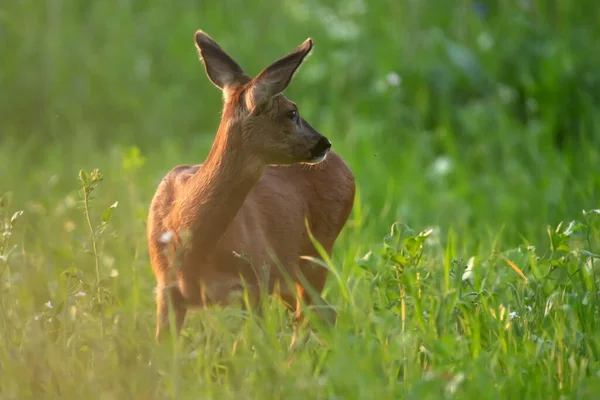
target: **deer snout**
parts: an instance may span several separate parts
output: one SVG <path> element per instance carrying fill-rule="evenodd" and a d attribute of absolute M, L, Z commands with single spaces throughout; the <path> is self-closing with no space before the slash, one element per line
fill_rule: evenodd
<path fill-rule="evenodd" d="M 325 136 L 321 136 L 316 144 L 311 151 L 311 162 L 315 162 L 315 163 L 323 161 L 331 148 L 331 143 Z"/>

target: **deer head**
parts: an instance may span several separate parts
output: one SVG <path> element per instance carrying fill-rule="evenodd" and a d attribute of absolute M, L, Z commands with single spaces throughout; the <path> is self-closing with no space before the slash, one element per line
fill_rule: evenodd
<path fill-rule="evenodd" d="M 330 141 L 310 126 L 308 122 L 301 117 L 297 105 L 283 95 L 284 90 L 288 87 L 297 69 L 312 49 L 313 43 L 310 37 L 292 52 L 263 69 L 256 77 L 252 78 L 213 40 L 205 33 L 199 30 L 195 34 L 195 42 L 209 80 L 223 92 L 224 105 L 219 134 L 234 136 L 240 150 L 257 158 L 266 165 L 286 165 L 298 163 L 317 163 L 323 161 L 331 147 Z"/>

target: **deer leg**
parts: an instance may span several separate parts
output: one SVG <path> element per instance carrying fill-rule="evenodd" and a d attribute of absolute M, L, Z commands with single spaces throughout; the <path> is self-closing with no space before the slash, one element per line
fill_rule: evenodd
<path fill-rule="evenodd" d="M 175 321 L 176 335 L 179 335 L 183 326 L 186 314 L 186 309 L 183 296 L 182 295 L 178 288 L 170 287 L 172 288 L 159 288 L 157 291 L 157 310 L 156 333 L 156 339 L 159 343 L 164 336 L 170 329 L 169 308 L 169 301 L 175 314 Z"/>
<path fill-rule="evenodd" d="M 335 323 L 337 315 L 331 306 L 316 292 L 311 295 L 301 283 L 295 283 L 296 291 L 295 306 L 291 306 L 293 303 L 289 297 L 283 299 L 289 304 L 287 307 L 294 311 L 294 329 L 291 342 L 289 347 L 290 349 L 296 345 L 296 341 L 298 338 L 298 328 L 300 324 L 304 319 L 304 314 L 302 308 L 302 302 L 308 307 L 315 305 L 315 314 L 322 320 L 334 325 Z M 296 347 L 301 347 L 308 341 L 309 337 L 308 334 L 302 341 L 298 343 Z"/>
<path fill-rule="evenodd" d="M 335 310 L 322 298 L 321 294 L 325 285 L 328 273 L 326 269 L 307 260 L 302 260 L 300 266 L 304 279 L 296 285 L 299 296 L 304 302 L 306 306 L 314 306 L 314 310 L 317 316 L 322 320 L 334 325 L 337 318 Z M 310 287 L 304 287 L 305 284 L 310 285 Z"/>
<path fill-rule="evenodd" d="M 300 345 L 296 345 L 296 341 L 298 337 L 298 326 L 302 321 L 303 317 L 302 308 L 302 302 L 304 294 L 304 290 L 302 286 L 296 283 L 295 286 L 296 294 L 287 291 L 283 292 L 279 292 L 277 295 L 282 301 L 288 310 L 294 313 L 293 330 L 292 338 L 288 349 L 297 348 L 304 344 L 308 339 L 308 335 L 305 339 Z"/>
<path fill-rule="evenodd" d="M 296 291 L 294 311 L 294 324 L 293 333 L 291 341 L 289 348 L 291 349 L 295 346 L 298 335 L 298 328 L 300 324 L 304 319 L 304 315 L 302 311 L 302 302 L 308 300 L 305 296 L 306 296 L 306 292 L 301 284 L 297 283 L 295 285 Z M 306 335 L 302 342 L 298 343 L 298 345 L 294 348 L 298 348 L 306 344 L 309 338 L 309 335 Z"/>

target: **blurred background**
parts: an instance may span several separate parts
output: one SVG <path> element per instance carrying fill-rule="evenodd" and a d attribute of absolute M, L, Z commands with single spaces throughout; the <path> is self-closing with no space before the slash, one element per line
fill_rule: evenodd
<path fill-rule="evenodd" d="M 458 292 L 449 288 L 450 262 L 481 256 L 488 281 L 506 285 L 501 301 L 512 304 L 512 281 L 522 279 L 504 264 L 485 266 L 489 254 L 524 244 L 549 248 L 547 226 L 582 218 L 582 211 L 599 207 L 600 167 L 600 9 L 593 1 L 511 0 L 484 1 L 464 0 L 252 0 L 195 1 L 121 0 L 0 0 L 0 370 L 6 394 L 59 382 L 64 393 L 79 393 L 78 398 L 113 390 L 117 399 L 143 395 L 149 384 L 163 385 L 164 371 L 173 371 L 165 387 L 175 393 L 180 377 L 170 349 L 160 354 L 154 346 L 154 281 L 147 254 L 145 226 L 150 200 L 164 174 L 178 164 L 203 162 L 220 120 L 221 94 L 208 80 L 194 46 L 193 35 L 198 28 L 208 33 L 252 76 L 311 36 L 316 46 L 285 94 L 297 103 L 304 118 L 329 138 L 356 175 L 357 195 L 353 212 L 336 245 L 333 260 L 352 289 L 354 320 L 341 322 L 342 332 L 336 345 L 344 356 L 330 376 L 349 386 L 347 367 L 358 365 L 369 390 L 380 388 L 377 372 L 381 366 L 372 341 L 352 339 L 352 332 L 375 312 L 368 298 L 370 281 L 361 280 L 357 260 L 380 243 L 394 222 L 406 223 L 418 232 L 432 228 L 433 254 L 427 263 L 427 275 L 436 283 L 425 292 L 431 314 L 447 322 L 447 343 L 455 341 L 455 304 L 435 297 Z M 572 370 L 570 352 L 583 351 L 574 329 L 571 342 L 558 333 L 563 365 L 550 358 L 534 380 L 520 373 L 522 367 L 539 355 L 534 348 L 513 361 L 516 383 L 536 382 L 542 392 L 555 372 Z M 212 366 L 212 352 L 238 348 L 230 334 L 216 334 L 231 344 L 190 350 L 187 388 L 200 372 L 209 380 Z M 103 173 L 85 208 L 79 170 L 88 188 L 94 167 Z M 546 295 L 532 305 L 540 320 L 537 336 L 548 329 Z M 400 323 L 395 316 L 376 329 L 383 337 L 405 325 L 404 314 Z M 326 297 L 341 306 L 349 304 L 335 284 L 326 289 Z M 455 366 L 477 354 L 445 352 L 438 350 Z M 250 349 L 243 370 L 263 379 Z M 414 338 L 414 371 L 421 369 L 421 337 Z M 593 313 L 579 312 L 589 334 L 596 332 Z M 486 352 L 472 368 L 481 374 L 491 365 Z M 438 344 L 437 332 L 421 325 L 420 335 Z M 481 375 L 481 389 L 497 390 L 488 384 L 499 375 Z M 203 329 L 192 329 L 188 340 L 204 343 Z M 521 268 L 530 253 L 515 252 L 511 256 Z M 557 318 L 556 329 L 578 325 L 570 320 Z M 519 391 L 521 387 L 510 382 L 503 389 Z M 289 382 L 305 382 L 290 374 Z M 313 377 L 312 366 L 302 376 Z M 415 311 L 414 327 L 422 315 Z"/>
<path fill-rule="evenodd" d="M 100 168 L 104 175 L 103 186 L 95 194 L 99 209 L 119 201 L 112 234 L 123 239 L 113 252 L 139 257 L 146 269 L 144 227 L 148 204 L 161 177 L 176 164 L 203 162 L 220 119 L 221 93 L 208 81 L 194 47 L 193 34 L 197 28 L 207 32 L 252 75 L 311 36 L 315 42 L 315 49 L 285 94 L 298 103 L 303 116 L 329 138 L 355 172 L 359 194 L 349 228 L 357 240 L 344 246 L 350 260 L 382 236 L 396 220 L 418 228 L 437 227 L 470 237 L 464 245 L 473 249 L 483 240 L 503 240 L 512 245 L 545 237 L 545 225 L 580 216 L 581 210 L 597 206 L 599 185 L 600 61 L 600 9 L 589 4 L 530 0 L 482 1 L 410 0 L 400 1 L 326 0 L 288 1 L 180 1 L 171 3 L 127 0 L 97 2 L 20 0 L 0 4 L 0 88 L 0 187 L 11 210 L 23 209 L 22 239 L 56 252 L 68 245 L 85 221 L 78 208 L 78 170 Z"/>

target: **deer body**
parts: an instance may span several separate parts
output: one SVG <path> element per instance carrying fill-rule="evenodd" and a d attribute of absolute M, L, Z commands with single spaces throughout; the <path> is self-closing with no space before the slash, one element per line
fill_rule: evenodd
<path fill-rule="evenodd" d="M 326 269 L 300 257 L 305 256 L 319 257 L 304 225 L 306 220 L 312 233 L 329 254 L 352 209 L 355 189 L 353 175 L 340 156 L 330 150 L 331 143 L 300 117 L 296 106 L 280 93 L 287 87 L 294 73 L 312 47 L 312 41 L 308 40 L 294 51 L 265 69 L 253 80 L 207 35 L 199 31 L 195 34 L 196 44 L 210 80 L 223 91 L 225 103 L 221 123 L 212 147 L 204 163 L 200 165 L 176 167 L 168 173 L 159 186 L 150 206 L 147 235 L 152 266 L 157 280 L 157 340 L 168 326 L 168 304 L 169 298 L 175 315 L 177 333 L 181 329 L 188 306 L 228 305 L 231 294 L 246 286 L 252 304 L 258 304 L 262 287 L 269 293 L 277 293 L 299 318 L 301 302 L 309 304 L 322 301 L 318 294 L 322 291 L 327 275 Z"/>

